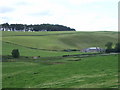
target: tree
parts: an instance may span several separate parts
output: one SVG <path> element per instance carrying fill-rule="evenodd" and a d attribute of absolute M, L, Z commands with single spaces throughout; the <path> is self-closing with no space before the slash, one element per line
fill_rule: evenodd
<path fill-rule="evenodd" d="M 9 29 L 9 24 L 7 23 L 3 23 L 5 24 L 1 24 L 3 29 L 3 31 L 5 31 Z"/>
<path fill-rule="evenodd" d="M 75 31 L 75 29 L 65 26 L 56 24 L 36 24 L 32 25 L 22 24 L 10 24 L 10 25 L 7 23 L 3 23 L 5 24 L 1 24 L 1 26 L 3 30 L 4 31 L 8 30 L 15 31 Z"/>
<path fill-rule="evenodd" d="M 108 42 L 108 43 L 104 45 L 108 48 L 106 48 L 106 53 L 109 53 L 113 51 L 112 47 L 113 43 L 112 42 Z"/>
<path fill-rule="evenodd" d="M 12 52 L 11 52 L 13 57 L 15 58 L 19 58 L 20 54 L 19 55 L 19 50 L 17 49 L 13 49 Z"/>
<path fill-rule="evenodd" d="M 120 43 L 116 43 L 115 50 L 115 52 L 120 52 Z"/>
<path fill-rule="evenodd" d="M 16 30 L 16 25 L 14 24 L 10 24 L 10 26 L 13 32 L 14 31 Z"/>

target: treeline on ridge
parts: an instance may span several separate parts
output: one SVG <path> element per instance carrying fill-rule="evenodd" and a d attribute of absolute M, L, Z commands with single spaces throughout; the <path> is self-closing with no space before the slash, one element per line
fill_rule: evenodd
<path fill-rule="evenodd" d="M 32 25 L 31 23 L 31 25 L 23 24 L 14 24 L 2 23 L 4 24 L 0 24 L 0 30 L 3 31 L 77 31 L 74 29 L 66 26 L 55 24 L 36 24 Z"/>

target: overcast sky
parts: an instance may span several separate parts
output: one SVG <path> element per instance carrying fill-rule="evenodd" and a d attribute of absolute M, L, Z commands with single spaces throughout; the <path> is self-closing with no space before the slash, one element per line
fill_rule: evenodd
<path fill-rule="evenodd" d="M 118 1 L 120 0 L 0 0 L 0 24 L 3 23 L 7 22 L 11 24 L 11 23 L 26 24 L 44 24 L 42 23 L 57 24 L 64 25 L 75 29 L 78 31 L 117 31 L 118 29 Z"/>

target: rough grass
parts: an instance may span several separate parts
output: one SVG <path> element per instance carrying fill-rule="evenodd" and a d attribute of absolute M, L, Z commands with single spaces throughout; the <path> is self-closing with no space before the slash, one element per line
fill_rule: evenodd
<path fill-rule="evenodd" d="M 78 54 L 82 54 L 82 53 L 78 51 L 72 52 L 57 51 L 51 51 L 47 50 L 49 51 L 44 50 L 40 50 L 27 48 L 22 46 L 16 45 L 15 45 L 8 43 L 3 42 L 2 45 L 2 55 L 11 55 L 11 51 L 14 49 L 19 49 L 20 55 L 23 56 L 38 56 L 45 57 L 58 56 L 67 55 Z"/>
<path fill-rule="evenodd" d="M 44 63 L 40 63 L 43 61 L 35 62 L 3 62 L 3 76 L 2 74 L 3 80 L 3 88 L 117 88 L 118 86 L 118 56 L 113 55 L 109 56 L 98 56 L 94 57 L 82 58 L 81 61 L 66 61 L 72 59 L 77 59 L 75 58 L 63 58 L 58 60 L 54 58 L 49 62 L 45 62 L 43 59 Z M 59 62 L 57 61 L 66 62 L 62 64 L 45 64 L 46 63 L 55 62 Z"/>
<path fill-rule="evenodd" d="M 118 39 L 118 33 L 116 32 L 2 32 L 3 36 L 1 41 L 3 41 L 2 46 L 2 55 L 11 55 L 11 51 L 16 48 L 20 50 L 20 52 L 21 56 L 26 56 L 29 58 L 20 57 L 19 59 L 8 59 L 13 62 L 3 62 L 2 65 L 2 73 L 3 71 L 2 77 L 3 83 L 2 81 L 3 88 L 117 88 L 118 86 L 118 57 L 117 55 L 105 56 L 99 56 L 82 58 L 78 57 L 58 57 L 58 56 L 74 54 L 80 54 L 80 52 L 73 52 L 53 51 L 49 51 L 48 50 L 52 50 L 75 49 L 81 49 L 96 46 L 105 48 L 104 47 L 104 46 L 107 42 L 112 41 L 110 42 L 116 43 Z M 31 59 L 31 56 L 41 56 L 39 59 L 35 60 Z M 29 47 L 41 49 L 48 49 L 46 50 L 48 51 L 43 50 L 41 50 L 26 48 Z M 6 43 L 6 42 L 10 42 L 11 43 Z"/>
<path fill-rule="evenodd" d="M 111 42 L 116 43 L 118 39 L 118 33 L 116 32 L 3 32 L 3 41 L 14 43 L 19 45 L 28 46 L 35 48 L 46 49 L 56 50 L 57 48 L 57 50 L 70 49 L 81 49 L 91 47 L 96 47 L 94 46 L 101 47 L 105 48 L 105 44 L 108 42 Z M 44 36 L 38 36 L 40 35 L 46 35 Z M 20 36 L 15 36 L 18 35 Z"/>
<path fill-rule="evenodd" d="M 60 56 L 68 54 L 80 54 L 80 52 L 66 52 L 58 51 L 60 52 L 53 51 L 49 51 L 50 50 L 57 50 L 72 49 L 76 49 L 80 50 L 81 49 L 95 46 L 102 47 L 104 48 L 105 44 L 110 41 L 115 42 L 113 43 L 117 42 L 117 32 L 3 32 L 2 31 L 3 35 L 2 41 L 5 41 L 1 44 L 3 45 L 2 48 L 3 51 L 2 52 L 3 55 L 11 55 L 11 51 L 16 48 L 20 50 L 21 57 L 22 56 L 41 56 L 43 57 L 48 56 Z M 48 51 L 42 50 L 33 49 L 27 48 L 25 47 L 29 47 L 41 49 L 47 49 Z M 44 36 L 38 36 L 40 35 L 46 35 Z M 11 42 L 9 43 L 4 43 L 6 42 Z M 12 43 L 14 44 L 9 44 Z M 18 35 L 20 36 L 17 36 Z"/>

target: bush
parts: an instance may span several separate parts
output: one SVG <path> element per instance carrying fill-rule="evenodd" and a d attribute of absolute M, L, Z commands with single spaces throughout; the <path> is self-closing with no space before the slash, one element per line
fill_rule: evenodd
<path fill-rule="evenodd" d="M 107 48 L 105 52 L 108 53 L 113 52 L 113 47 L 112 49 L 113 43 L 111 42 L 106 43 L 105 45 Z"/>
<path fill-rule="evenodd" d="M 120 42 L 118 42 L 117 44 L 116 42 L 115 50 L 116 52 L 120 52 Z"/>
<path fill-rule="evenodd" d="M 12 52 L 11 52 L 13 57 L 15 58 L 19 58 L 20 54 L 19 55 L 19 50 L 17 49 L 13 49 Z"/>

